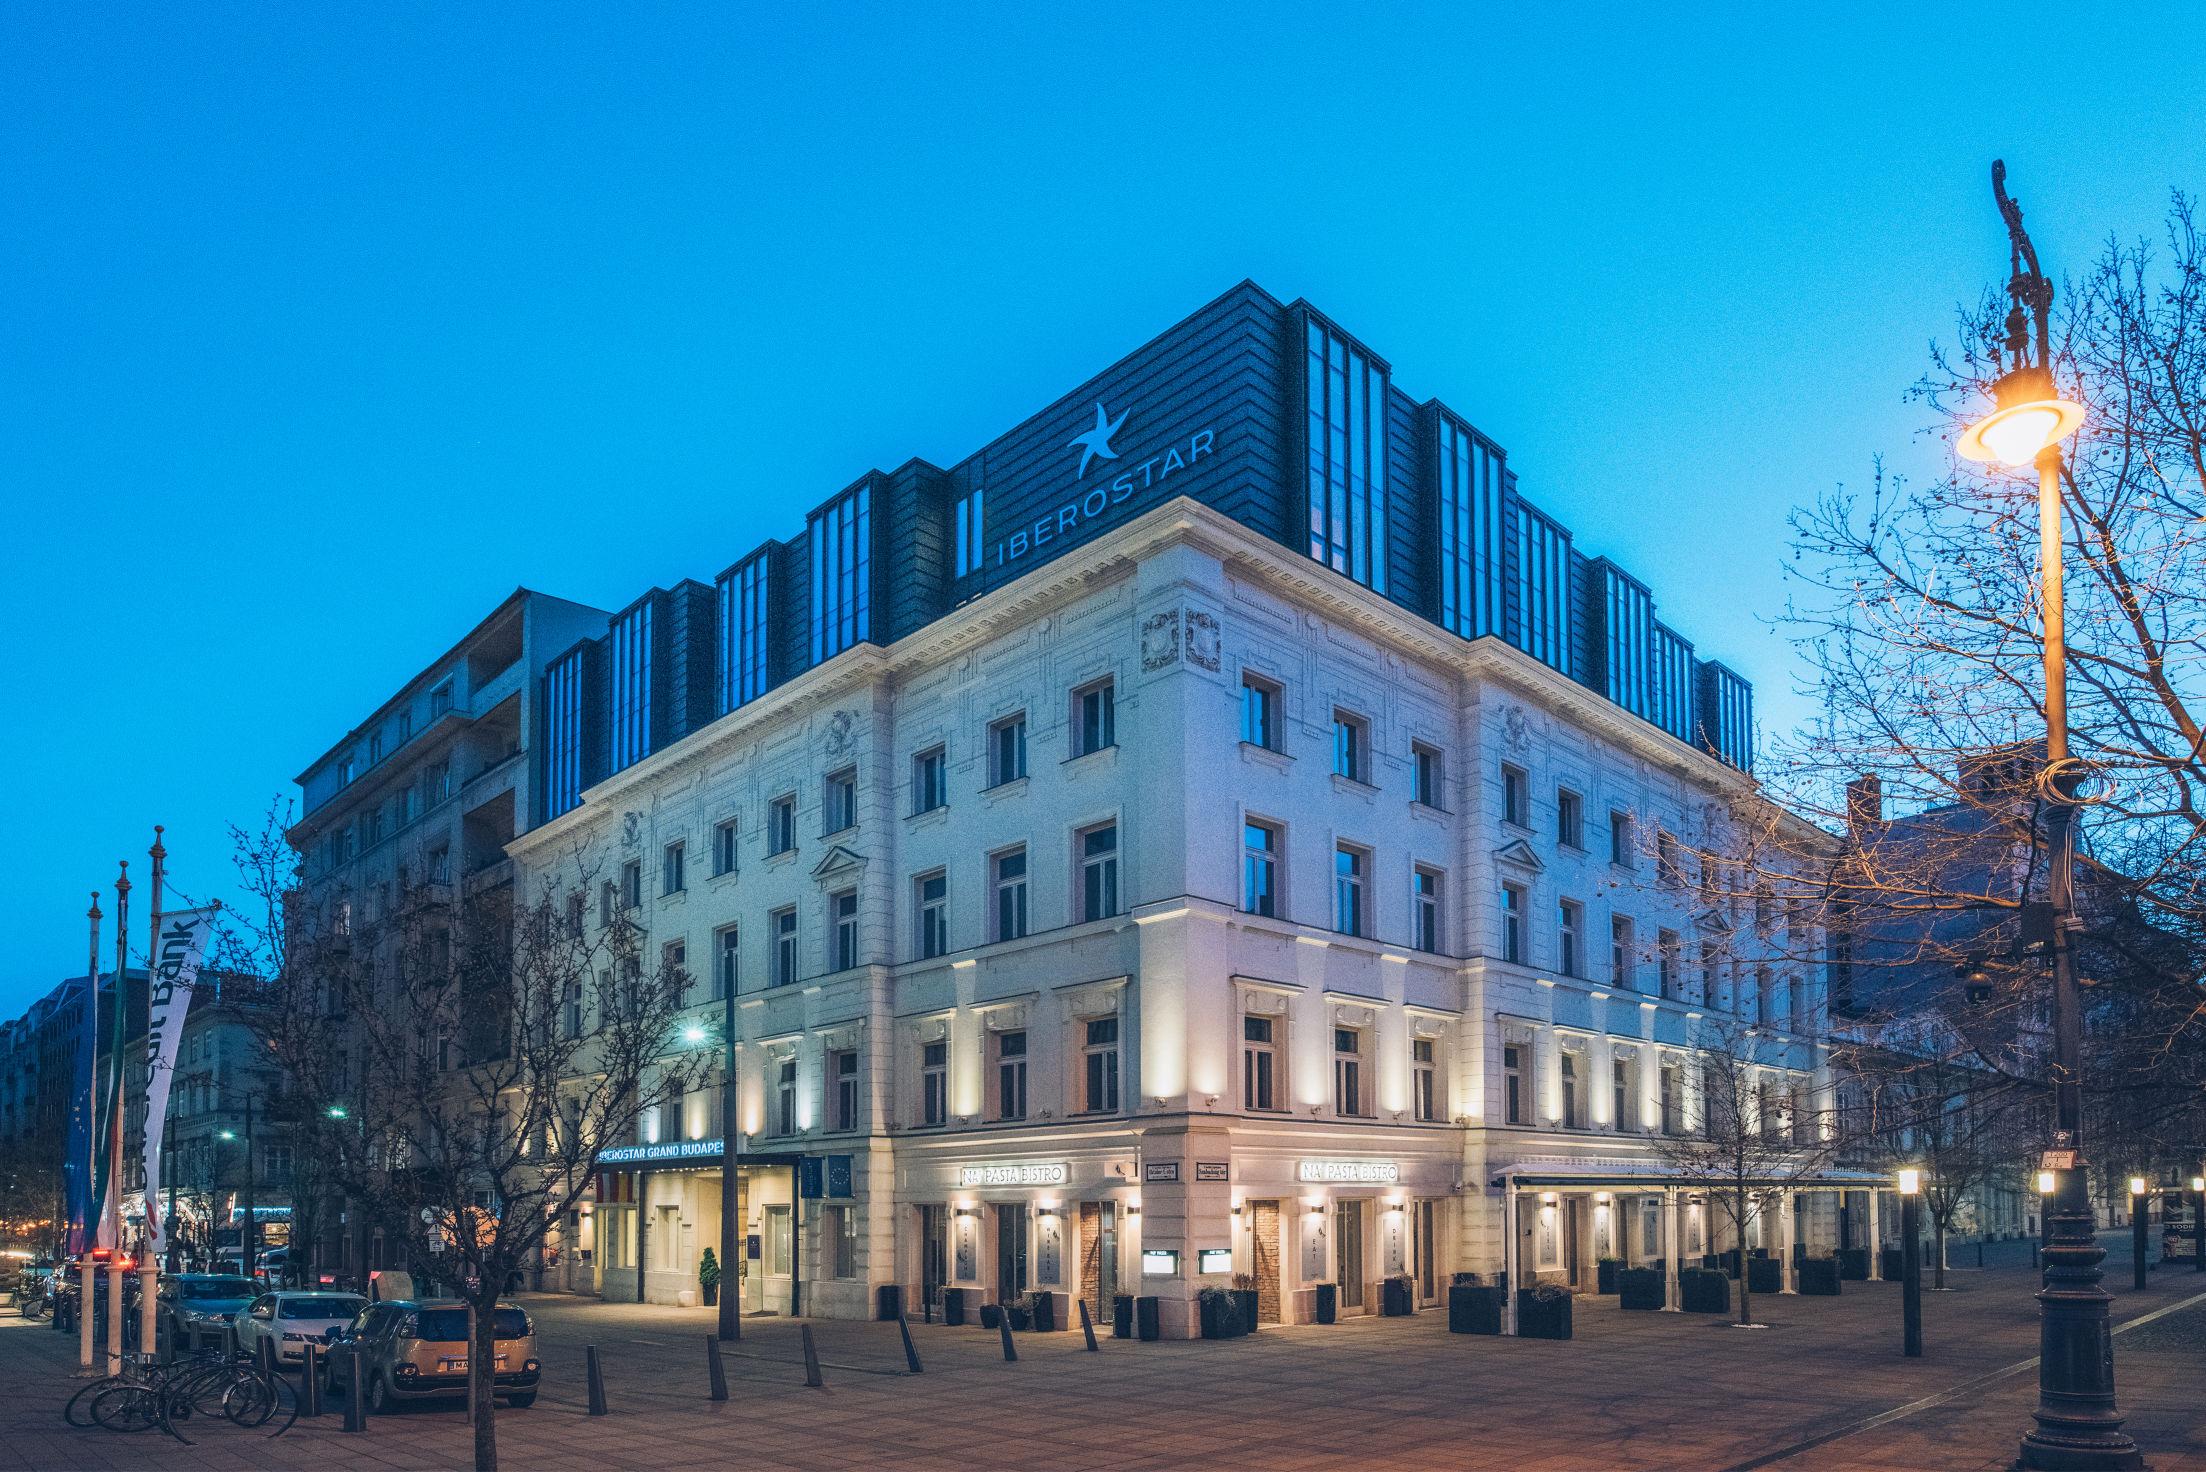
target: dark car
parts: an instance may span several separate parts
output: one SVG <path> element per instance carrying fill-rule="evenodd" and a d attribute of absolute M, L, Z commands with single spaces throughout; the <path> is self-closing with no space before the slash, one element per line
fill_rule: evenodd
<path fill-rule="evenodd" d="M 392 1401 L 466 1396 L 470 1343 L 468 1306 L 456 1300 L 396 1300 L 371 1304 L 347 1328 L 331 1331 L 327 1376 L 330 1388 L 351 1391 L 349 1346 L 359 1345 L 366 1407 L 371 1411 L 386 1410 Z M 505 1303 L 496 1309 L 494 1393 L 514 1408 L 528 1407 L 536 1398 L 541 1366 L 534 1353 L 533 1324 L 523 1308 Z"/>
<path fill-rule="evenodd" d="M 161 1277 L 157 1291 L 161 1326 L 167 1331 L 170 1343 L 180 1351 L 196 1350 L 206 1341 L 227 1349 L 234 1317 L 262 1293 L 261 1285 L 248 1277 L 226 1274 L 184 1273 Z"/>

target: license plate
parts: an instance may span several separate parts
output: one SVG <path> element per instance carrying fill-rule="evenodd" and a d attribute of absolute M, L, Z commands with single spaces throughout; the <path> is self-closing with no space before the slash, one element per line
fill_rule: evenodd
<path fill-rule="evenodd" d="M 459 1358 L 445 1358 L 441 1362 L 444 1371 L 450 1373 L 459 1373 L 467 1371 L 469 1367 L 469 1360 L 464 1357 Z M 494 1361 L 494 1370 L 501 1371 L 507 1368 L 508 1357 L 504 1355 L 497 1355 Z"/>

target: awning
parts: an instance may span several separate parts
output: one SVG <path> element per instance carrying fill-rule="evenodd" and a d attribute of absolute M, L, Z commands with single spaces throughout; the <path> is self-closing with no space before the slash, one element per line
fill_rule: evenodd
<path fill-rule="evenodd" d="M 1736 1186 L 1739 1178 L 1732 1175 L 1710 1176 L 1694 1174 L 1663 1162 L 1642 1161 L 1537 1161 L 1513 1163 L 1494 1173 L 1490 1183 L 1497 1188 L 1515 1184 L 1520 1189 L 1588 1188 L 1593 1189 L 1651 1189 L 1674 1186 L 1705 1190 Z M 1748 1177 L 1746 1184 L 1753 1189 L 1834 1190 L 1872 1189 L 1894 1185 L 1889 1175 L 1833 1167 L 1789 1176 Z"/>

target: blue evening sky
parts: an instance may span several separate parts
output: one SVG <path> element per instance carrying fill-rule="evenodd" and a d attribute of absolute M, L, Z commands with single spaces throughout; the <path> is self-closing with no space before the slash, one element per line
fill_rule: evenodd
<path fill-rule="evenodd" d="M 1763 726 L 1799 718 L 1787 649 L 1762 620 L 1781 604 L 1786 507 L 1889 456 L 1922 464 L 1921 413 L 1901 400 L 1933 336 L 2006 265 L 1986 170 L 2003 153 L 2049 264 L 2078 267 L 2106 234 L 2154 229 L 2171 186 L 2206 187 L 2206 25 L 2195 6 L 1960 5 L 1579 9 L 1548 21 L 1537 6 L 46 5 L 0 14 L 0 503 L 6 506 L 0 887 L 11 913 L 0 1017 L 83 966 L 85 895 L 165 821 L 178 882 L 203 896 L 227 878 L 226 820 L 251 820 L 300 768 L 519 584 L 610 607 L 654 583 L 713 573 L 869 467 L 956 460 L 1243 277 L 1317 303 L 1389 358 L 1407 393 L 1442 396 L 1508 447 L 1526 493 L 1653 585 L 1663 617 L 1756 681 Z"/>

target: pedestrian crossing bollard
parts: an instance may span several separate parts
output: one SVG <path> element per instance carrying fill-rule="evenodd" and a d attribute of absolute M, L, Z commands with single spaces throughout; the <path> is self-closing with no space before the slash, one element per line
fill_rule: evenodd
<path fill-rule="evenodd" d="M 300 1414 L 307 1417 L 319 1417 L 322 1412 L 319 1356 L 317 1345 L 310 1341 L 303 1347 L 301 1399 Z"/>
<path fill-rule="evenodd" d="M 824 1388 L 824 1382 L 816 1352 L 812 1329 L 808 1323 L 799 1327 L 806 1372 L 806 1386 L 810 1388 Z"/>
<path fill-rule="evenodd" d="M 1096 1352 L 1099 1348 L 1095 1331 L 1085 1298 L 1078 1300 L 1079 1305 L 1078 1310 L 1081 1328 L 1085 1339 L 1085 1349 L 1090 1352 Z"/>
<path fill-rule="evenodd" d="M 1008 1310 L 998 1310 L 998 1325 L 1001 1337 L 1003 1358 L 1006 1362 L 1016 1362 L 1018 1357 L 1011 1331 Z"/>
<path fill-rule="evenodd" d="M 254 1357 L 255 1367 L 263 1376 L 273 1378 L 277 1372 L 273 1343 L 264 1336 L 257 1340 Z"/>
<path fill-rule="evenodd" d="M 897 1317 L 903 1347 L 909 1373 L 916 1374 L 923 1373 L 923 1367 L 910 1332 L 905 1314 L 899 1309 Z"/>
<path fill-rule="evenodd" d="M 600 1416 L 607 1414 L 606 1400 L 599 1354 L 595 1345 L 586 1347 L 587 1415 Z"/>
<path fill-rule="evenodd" d="M 729 1399 L 722 1356 L 718 1339 L 715 1335 L 709 1334 L 705 1336 L 707 1346 L 709 1401 L 724 1402 Z"/>
<path fill-rule="evenodd" d="M 349 1358 L 346 1401 L 343 1428 L 348 1433 L 364 1431 L 365 1413 L 364 1356 L 360 1347 L 355 1344 L 347 1347 Z"/>

